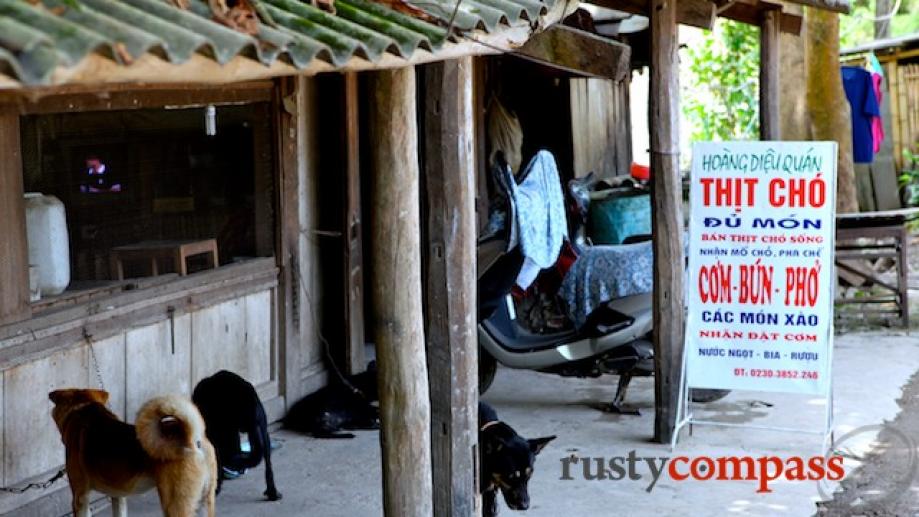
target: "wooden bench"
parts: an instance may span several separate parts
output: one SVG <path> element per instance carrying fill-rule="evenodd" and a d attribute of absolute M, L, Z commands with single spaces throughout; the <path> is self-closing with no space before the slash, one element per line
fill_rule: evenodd
<path fill-rule="evenodd" d="M 838 304 L 854 304 L 863 306 L 862 314 L 895 314 L 899 316 L 904 327 L 909 328 L 908 277 L 908 262 L 909 237 L 905 222 L 919 216 L 919 209 L 901 209 L 896 210 L 843 214 L 837 215 L 835 262 L 840 279 L 845 280 L 854 285 L 877 286 L 884 292 L 870 296 L 839 297 L 834 302 Z M 892 283 L 881 278 L 881 274 L 872 268 L 870 263 L 879 259 L 890 259 L 896 264 L 897 274 Z M 869 306 L 877 309 L 866 310 Z"/>
<path fill-rule="evenodd" d="M 205 239 L 203 240 L 176 240 L 144 241 L 128 245 L 112 248 L 110 255 L 110 262 L 112 278 L 116 280 L 122 280 L 124 276 L 123 262 L 128 261 L 140 261 L 149 263 L 150 275 L 155 276 L 159 274 L 159 268 L 158 261 L 163 260 L 169 260 L 173 262 L 176 273 L 183 276 L 188 274 L 187 261 L 189 257 L 200 255 L 206 255 L 208 268 L 213 269 L 219 265 L 216 239 Z"/>

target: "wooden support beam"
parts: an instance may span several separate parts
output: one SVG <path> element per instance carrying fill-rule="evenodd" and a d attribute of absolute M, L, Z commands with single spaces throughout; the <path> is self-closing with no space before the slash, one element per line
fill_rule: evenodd
<path fill-rule="evenodd" d="M 280 318 L 278 343 L 280 364 L 279 379 L 285 398 L 285 403 L 288 409 L 301 397 L 302 310 L 305 281 L 302 277 L 300 257 L 300 198 L 301 182 L 300 151 L 303 147 L 305 127 L 303 123 L 307 100 L 305 78 L 287 78 L 279 81 L 275 104 L 278 108 L 277 132 L 279 160 L 279 201 L 278 208 L 280 233 L 276 260 L 280 269 L 277 306 Z"/>
<path fill-rule="evenodd" d="M 676 7 L 678 23 L 709 30 L 714 27 L 716 5 L 711 0 L 679 0 Z M 650 16 L 651 1 L 647 0 L 588 0 L 588 3 L 603 7 L 645 16 Z"/>
<path fill-rule="evenodd" d="M 779 30 L 785 33 L 796 35 L 800 34 L 803 18 L 799 15 L 782 12 L 783 6 L 779 3 L 768 2 L 757 0 L 733 0 L 718 7 L 718 16 L 727 19 L 747 24 L 761 26 L 765 13 L 776 11 L 777 15 Z"/>
<path fill-rule="evenodd" d="M 780 47 L 779 18 L 780 12 L 776 10 L 768 10 L 763 13 L 760 35 L 760 68 L 759 72 L 760 84 L 760 140 L 780 140 L 780 113 L 781 109 L 780 98 L 781 89 L 780 82 Z"/>
<path fill-rule="evenodd" d="M 654 321 L 653 339 L 655 356 L 655 426 L 654 440 L 669 444 L 676 421 L 683 346 L 683 283 L 684 267 L 682 239 L 683 233 L 683 221 L 681 213 L 682 191 L 679 168 L 679 76 L 677 7 L 682 1 L 668 0 L 652 0 L 650 23 L 652 44 L 650 88 L 650 154 L 653 204 L 652 223 L 654 262 L 654 276 L 653 299 Z"/>
<path fill-rule="evenodd" d="M 477 419 L 478 387 L 476 309 L 476 276 L 475 165 L 472 86 L 473 82 L 472 57 L 430 64 L 424 68 L 425 95 L 424 118 L 424 169 L 427 213 L 426 240 L 426 328 L 432 422 L 431 433 L 434 494 L 434 513 L 439 517 L 478 517 Z"/>
<path fill-rule="evenodd" d="M 851 8 L 849 0 L 788 0 L 789 2 L 805 6 L 838 13 L 843 14 L 850 14 Z"/>
<path fill-rule="evenodd" d="M 583 75 L 612 79 L 618 81 L 622 79 L 628 74 L 630 67 L 631 47 L 617 41 L 564 25 L 554 25 L 532 37 L 526 44 L 514 53 L 567 71 Z"/>
<path fill-rule="evenodd" d="M 345 151 L 346 163 L 343 252 L 345 331 L 345 366 L 348 373 L 353 374 L 366 370 L 363 295 L 363 258 L 361 202 L 358 77 L 354 71 L 344 74 Z"/>
<path fill-rule="evenodd" d="M 31 315 L 30 302 L 28 246 L 26 232 L 19 119 L 18 115 L 3 111 L 0 115 L 0 155 L 3 159 L 0 163 L 0 236 L 0 305 L 0 325 L 25 319 Z"/>
<path fill-rule="evenodd" d="M 407 67 L 372 73 L 371 149 L 373 169 L 372 204 L 372 229 L 374 236 L 371 253 L 373 268 L 372 287 L 376 351 L 379 374 L 384 513 L 386 517 L 432 517 L 432 507 L 430 403 L 423 324 L 419 199 L 418 137 L 416 118 L 416 85 L 414 67 Z"/>

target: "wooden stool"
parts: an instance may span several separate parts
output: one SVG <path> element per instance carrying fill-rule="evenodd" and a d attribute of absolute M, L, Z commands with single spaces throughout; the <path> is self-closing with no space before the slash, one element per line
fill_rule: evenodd
<path fill-rule="evenodd" d="M 158 260 L 164 259 L 174 261 L 175 272 L 182 276 L 187 275 L 187 258 L 203 254 L 207 255 L 208 268 L 213 269 L 219 265 L 216 239 L 206 239 L 204 240 L 184 240 L 144 241 L 128 245 L 116 247 L 111 250 L 110 259 L 111 272 L 113 279 L 122 280 L 124 276 L 123 261 L 148 261 L 150 265 L 151 277 L 159 274 Z"/>

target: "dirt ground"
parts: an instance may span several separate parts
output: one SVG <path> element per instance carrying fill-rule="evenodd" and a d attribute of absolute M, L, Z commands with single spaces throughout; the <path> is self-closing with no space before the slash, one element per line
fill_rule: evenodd
<path fill-rule="evenodd" d="M 901 410 L 894 420 L 885 423 L 875 442 L 873 451 L 864 457 L 862 464 L 843 481 L 841 488 L 828 503 L 818 505 L 818 515 L 882 517 L 893 516 L 919 515 L 919 461 L 917 457 L 917 443 L 919 439 L 919 370 L 904 388 L 898 402 Z M 919 236 L 913 233 L 909 259 L 910 264 L 909 285 L 911 324 L 911 333 L 919 338 L 919 265 Z M 861 327 L 866 324 L 846 319 L 841 321 L 842 326 Z M 841 449 L 845 451 L 845 444 L 841 444 Z"/>
<path fill-rule="evenodd" d="M 885 423 L 874 444 L 874 450 L 865 457 L 861 467 L 850 473 L 842 483 L 842 491 L 836 493 L 832 501 L 818 505 L 818 515 L 857 517 L 892 517 L 919 515 L 919 478 L 917 468 L 916 441 L 919 435 L 919 372 L 910 379 L 898 402 L 902 409 L 893 421 Z M 836 448 L 845 452 L 845 443 Z"/>

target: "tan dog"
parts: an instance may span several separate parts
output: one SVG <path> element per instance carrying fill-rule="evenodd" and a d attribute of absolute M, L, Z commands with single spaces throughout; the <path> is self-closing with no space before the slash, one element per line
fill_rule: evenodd
<path fill-rule="evenodd" d="M 105 406 L 110 394 L 102 390 L 66 389 L 50 392 L 49 397 L 55 405 L 52 414 L 66 448 L 66 468 L 73 496 L 73 512 L 76 517 L 90 517 L 89 494 L 92 489 L 112 497 L 113 514 L 120 517 L 127 516 L 125 497 L 145 492 L 155 486 L 158 492 L 165 517 L 194 517 L 203 497 L 206 501 L 207 516 L 214 517 L 217 467 L 214 449 L 205 436 L 205 427 L 202 417 L 192 402 L 184 397 L 167 396 L 151 399 L 138 412 L 135 426 L 122 421 Z"/>

